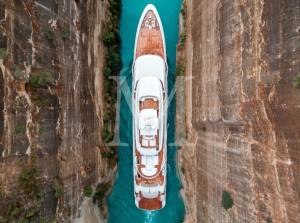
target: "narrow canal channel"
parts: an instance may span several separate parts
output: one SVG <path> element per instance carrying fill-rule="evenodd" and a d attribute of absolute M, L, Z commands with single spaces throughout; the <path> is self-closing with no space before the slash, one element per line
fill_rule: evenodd
<path fill-rule="evenodd" d="M 109 215 L 108 219 L 109 223 L 179 223 L 183 222 L 184 216 L 184 205 L 180 195 L 181 184 L 176 171 L 176 159 L 175 132 L 175 97 L 171 96 L 174 92 L 175 82 L 176 46 L 178 39 L 178 21 L 182 0 L 122 0 L 122 11 L 120 29 L 120 34 L 122 42 L 121 53 L 123 66 L 120 75 L 120 90 L 121 99 L 120 104 L 119 125 L 120 145 L 118 151 L 118 174 L 111 194 L 108 200 Z M 171 99 L 168 112 L 168 158 L 167 189 L 167 201 L 164 209 L 157 211 L 144 211 L 137 208 L 134 203 L 132 157 L 132 127 L 131 100 L 131 86 L 132 76 L 131 69 L 133 56 L 135 35 L 139 19 L 144 8 L 149 3 L 154 4 L 159 12 L 163 25 L 165 34 L 167 50 L 169 71 L 168 76 L 169 99 Z"/>

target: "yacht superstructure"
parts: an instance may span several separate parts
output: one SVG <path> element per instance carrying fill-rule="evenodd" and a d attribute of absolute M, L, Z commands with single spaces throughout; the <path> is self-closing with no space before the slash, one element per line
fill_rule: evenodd
<path fill-rule="evenodd" d="M 167 148 L 167 74 L 166 51 L 164 35 L 162 24 L 156 8 L 151 4 L 146 6 L 142 14 L 137 30 L 134 54 L 132 90 L 133 126 L 133 160 L 134 182 L 134 192 L 136 207 L 147 210 L 157 210 L 163 208 L 166 202 Z"/>

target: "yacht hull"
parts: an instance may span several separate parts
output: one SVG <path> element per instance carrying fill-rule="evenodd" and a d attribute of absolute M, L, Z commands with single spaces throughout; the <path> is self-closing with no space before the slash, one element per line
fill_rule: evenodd
<path fill-rule="evenodd" d="M 132 91 L 133 133 L 133 155 L 134 191 L 135 203 L 138 208 L 146 210 L 157 210 L 163 208 L 166 202 L 167 148 L 167 74 L 166 52 L 164 32 L 159 15 L 155 7 L 151 4 L 146 6 L 143 12 L 138 25 L 136 36 L 134 54 Z"/>

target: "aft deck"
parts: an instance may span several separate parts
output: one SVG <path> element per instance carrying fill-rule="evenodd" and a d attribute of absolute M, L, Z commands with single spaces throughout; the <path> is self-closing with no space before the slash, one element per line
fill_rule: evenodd
<path fill-rule="evenodd" d="M 160 197 L 156 198 L 148 199 L 150 198 L 144 198 L 140 192 L 140 196 L 141 198 L 139 202 L 139 207 L 147 210 L 157 210 L 162 208 L 162 203 L 160 199 Z"/>

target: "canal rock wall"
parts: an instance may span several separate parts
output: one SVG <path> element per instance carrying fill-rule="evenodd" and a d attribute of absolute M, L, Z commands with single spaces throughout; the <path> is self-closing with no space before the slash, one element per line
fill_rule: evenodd
<path fill-rule="evenodd" d="M 80 217 L 80 208 L 84 195 L 84 188 L 102 181 L 111 181 L 112 167 L 107 159 L 102 159 L 100 153 L 104 146 L 101 137 L 101 126 L 103 110 L 102 75 L 102 69 L 104 49 L 101 43 L 101 37 L 102 23 L 106 15 L 107 1 L 86 1 L 77 0 L 63 1 L 40 0 L 6 0 L 0 2 L 0 18 L 1 22 L 0 43 L 1 52 L 0 65 L 0 138 L 0 220 L 17 221 L 11 219 L 33 219 L 38 209 L 43 217 L 38 221 L 55 219 L 59 222 L 70 222 L 73 218 Z M 95 218 L 95 213 L 88 217 L 88 219 Z M 89 210 L 95 210 L 89 205 Z M 86 205 L 81 205 L 83 210 Z"/>
<path fill-rule="evenodd" d="M 187 65 L 187 75 L 192 77 L 192 81 L 186 81 L 187 133 L 188 144 L 183 147 L 179 155 L 179 166 L 185 169 L 182 171 L 183 191 L 187 211 L 186 222 L 223 222 L 286 222 L 295 223 L 300 222 L 300 152 L 300 109 L 300 90 L 294 87 L 293 80 L 300 70 L 300 2 L 293 0 L 278 0 L 272 1 L 256 0 L 252 1 L 210 0 L 188 0 L 188 16 L 191 20 L 187 49 L 189 55 Z M 233 206 L 226 210 L 222 204 L 224 192 L 232 198 Z"/>

